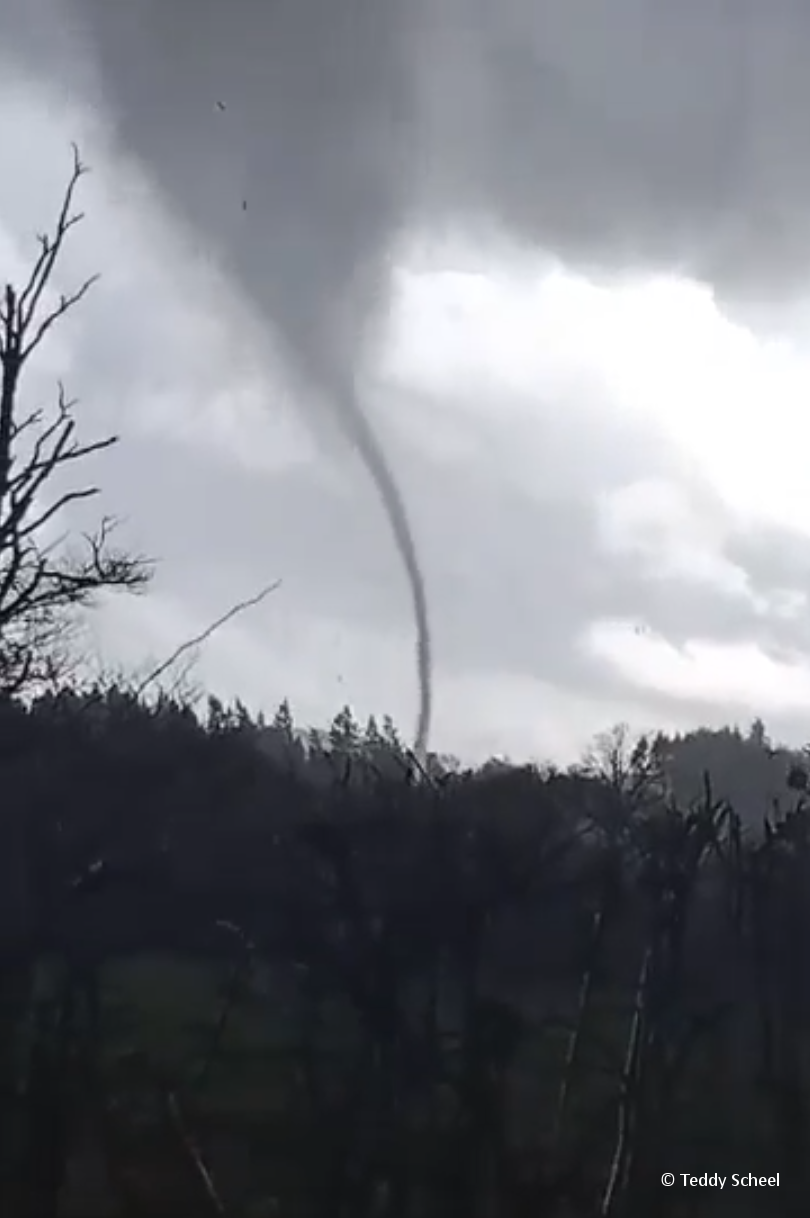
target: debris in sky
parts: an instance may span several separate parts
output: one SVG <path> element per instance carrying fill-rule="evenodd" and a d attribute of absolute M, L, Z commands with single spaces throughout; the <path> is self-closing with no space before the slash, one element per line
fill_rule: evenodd
<path fill-rule="evenodd" d="M 226 108 L 225 103 L 220 100 L 216 102 L 217 109 L 224 113 Z"/>

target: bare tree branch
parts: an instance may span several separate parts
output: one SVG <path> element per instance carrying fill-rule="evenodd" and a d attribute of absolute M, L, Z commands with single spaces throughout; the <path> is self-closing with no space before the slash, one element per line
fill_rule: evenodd
<path fill-rule="evenodd" d="M 76 402 L 68 398 L 60 382 L 55 412 L 49 417 L 39 407 L 20 417 L 21 378 L 28 359 L 58 321 L 85 297 L 98 278 L 92 275 L 75 290 L 60 295 L 56 304 L 49 308 L 45 301 L 68 234 L 84 217 L 73 210 L 76 188 L 86 170 L 73 144 L 73 166 L 52 233 L 38 236 L 39 252 L 23 289 L 6 284 L 0 302 L 0 689 L 18 688 L 46 665 L 43 646 L 56 651 L 60 628 L 67 631 L 75 610 L 93 605 L 98 593 L 114 587 L 139 592 L 151 577 L 151 565 L 144 557 L 111 548 L 110 538 L 115 522 L 105 516 L 96 531 L 82 535 L 82 547 L 45 541 L 44 532 L 73 504 L 97 497 L 98 486 L 68 487 L 46 497 L 46 492 L 57 485 L 66 469 L 117 444 L 117 435 L 86 441 L 77 440 Z"/>
<path fill-rule="evenodd" d="M 276 580 L 252 597 L 237 603 L 197 635 L 178 646 L 169 657 L 150 672 L 135 688 L 135 697 L 140 697 L 150 685 L 157 680 L 188 652 L 198 647 L 205 642 L 218 630 L 229 621 L 244 611 L 257 605 L 281 586 L 281 580 Z"/>

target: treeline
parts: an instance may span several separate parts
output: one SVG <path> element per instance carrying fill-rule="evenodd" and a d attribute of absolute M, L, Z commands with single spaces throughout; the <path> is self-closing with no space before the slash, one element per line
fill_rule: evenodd
<path fill-rule="evenodd" d="M 665 1170 L 781 1172 L 781 1187 L 753 1198 L 733 1195 L 728 1213 L 798 1214 L 808 1188 L 808 853 L 803 771 L 795 758 L 782 776 L 783 807 L 766 806 L 746 823 L 703 774 L 700 795 L 682 803 L 674 790 L 675 763 L 714 736 L 732 757 L 773 752 L 759 730 L 633 740 L 621 728 L 600 741 L 584 765 L 566 771 L 494 762 L 472 771 L 434 757 L 426 771 L 416 767 L 390 722 L 359 728 L 347 707 L 326 733 L 298 732 L 286 702 L 270 723 L 211 699 L 204 717 L 167 697 L 150 703 L 116 689 L 5 700 L 0 716 L 3 992 L 7 1045 L 5 1100 L 13 1117 L 6 1177 L 16 1206 L 50 1178 L 51 1207 L 3 1211 L 61 1218 L 81 1145 L 74 1140 L 78 1112 L 100 1148 L 107 1213 L 243 1213 L 270 1196 L 279 1214 L 375 1216 L 682 1213 L 683 1193 L 659 1185 Z M 181 1054 L 158 1067 L 134 1023 L 125 1052 L 104 1048 L 109 968 L 146 954 L 225 971 Z M 149 1095 L 181 1106 L 156 1141 L 176 1148 L 159 1186 L 177 1208 L 161 1211 L 146 1185 L 145 1151 L 134 1133 L 147 1079 Z M 224 1115 L 216 1086 L 234 1060 L 265 1061 L 270 1042 L 245 1047 L 243 1019 L 273 1028 L 273 1072 L 258 1098 L 238 1089 Z M 261 1146 L 263 1170 L 228 1165 L 236 1133 L 241 1143 Z M 125 1065 L 134 1053 L 139 1063 L 136 1090 Z"/>

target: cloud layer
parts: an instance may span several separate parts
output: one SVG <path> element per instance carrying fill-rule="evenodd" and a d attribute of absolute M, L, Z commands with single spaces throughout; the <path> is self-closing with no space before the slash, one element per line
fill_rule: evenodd
<path fill-rule="evenodd" d="M 85 40 L 100 73 L 105 99 L 125 147 L 142 157 L 181 212 L 195 222 L 280 325 L 300 328 L 296 339 L 320 347 L 357 343 L 357 318 L 375 305 L 386 258 L 398 233 L 416 220 L 494 223 L 571 261 L 618 268 L 672 266 L 754 299 L 803 283 L 808 268 L 806 78 L 810 15 L 796 0 L 775 0 L 765 8 L 748 0 L 691 0 L 673 7 L 658 0 L 618 0 L 609 7 L 587 0 L 419 2 L 358 0 L 348 8 L 313 0 L 237 0 L 226 6 L 211 0 L 140 0 L 125 6 L 70 0 L 75 35 Z"/>
<path fill-rule="evenodd" d="M 99 474 L 137 543 L 163 556 L 155 594 L 141 605 L 113 604 L 93 629 L 104 652 L 133 661 L 166 652 L 241 596 L 280 575 L 280 594 L 207 648 L 200 672 L 221 689 L 270 706 L 288 692 L 305 716 L 321 717 L 345 700 L 410 721 L 414 706 L 408 591 L 367 477 L 335 427 L 335 403 L 348 385 L 362 397 L 400 480 L 424 561 L 438 660 L 437 743 L 461 751 L 570 752 L 614 718 L 671 724 L 768 712 L 776 728 L 796 738 L 804 731 L 810 508 L 804 474 L 810 391 L 804 113 L 810 16 L 790 0 L 664 4 L 623 0 L 606 7 L 585 1 L 331 4 L 309 0 L 104 4 L 87 0 L 0 0 L 1 130 L 12 171 L 0 208 L 2 274 L 19 274 L 32 228 L 43 226 L 61 188 L 68 139 L 78 138 L 95 171 L 83 198 L 89 218 L 64 274 L 105 273 L 97 294 L 37 368 L 37 393 L 60 371 L 83 400 L 88 426 L 120 428 L 125 440 Z"/>

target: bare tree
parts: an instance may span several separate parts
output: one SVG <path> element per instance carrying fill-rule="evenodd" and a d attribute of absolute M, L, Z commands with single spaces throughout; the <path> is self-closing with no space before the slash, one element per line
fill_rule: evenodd
<path fill-rule="evenodd" d="M 116 521 L 106 515 L 95 530 L 71 539 L 68 532 L 51 541 L 46 539 L 68 505 L 95 497 L 100 489 L 93 485 L 63 489 L 61 479 L 76 462 L 116 445 L 117 435 L 82 443 L 76 436 L 75 402 L 67 397 L 60 382 L 55 410 L 47 413 L 37 408 L 24 415 L 20 411 L 21 383 L 27 363 L 54 325 L 87 295 L 99 276 L 88 277 L 77 289 L 52 301 L 52 276 L 69 233 L 84 217 L 72 209 L 76 188 L 86 170 L 74 144 L 72 171 L 52 233 L 38 236 L 39 254 L 22 289 L 6 284 L 0 300 L 0 692 L 14 692 L 65 676 L 70 656 L 70 633 L 78 610 L 94 603 L 99 593 L 107 589 L 143 590 L 151 576 L 150 564 L 141 556 L 134 556 L 110 544 Z"/>
<path fill-rule="evenodd" d="M 648 735 L 634 735 L 627 724 L 621 722 L 608 731 L 599 733 L 586 753 L 581 768 L 583 773 L 601 780 L 607 788 L 622 796 L 633 806 L 660 801 L 666 791 L 666 780 L 657 746 Z"/>

